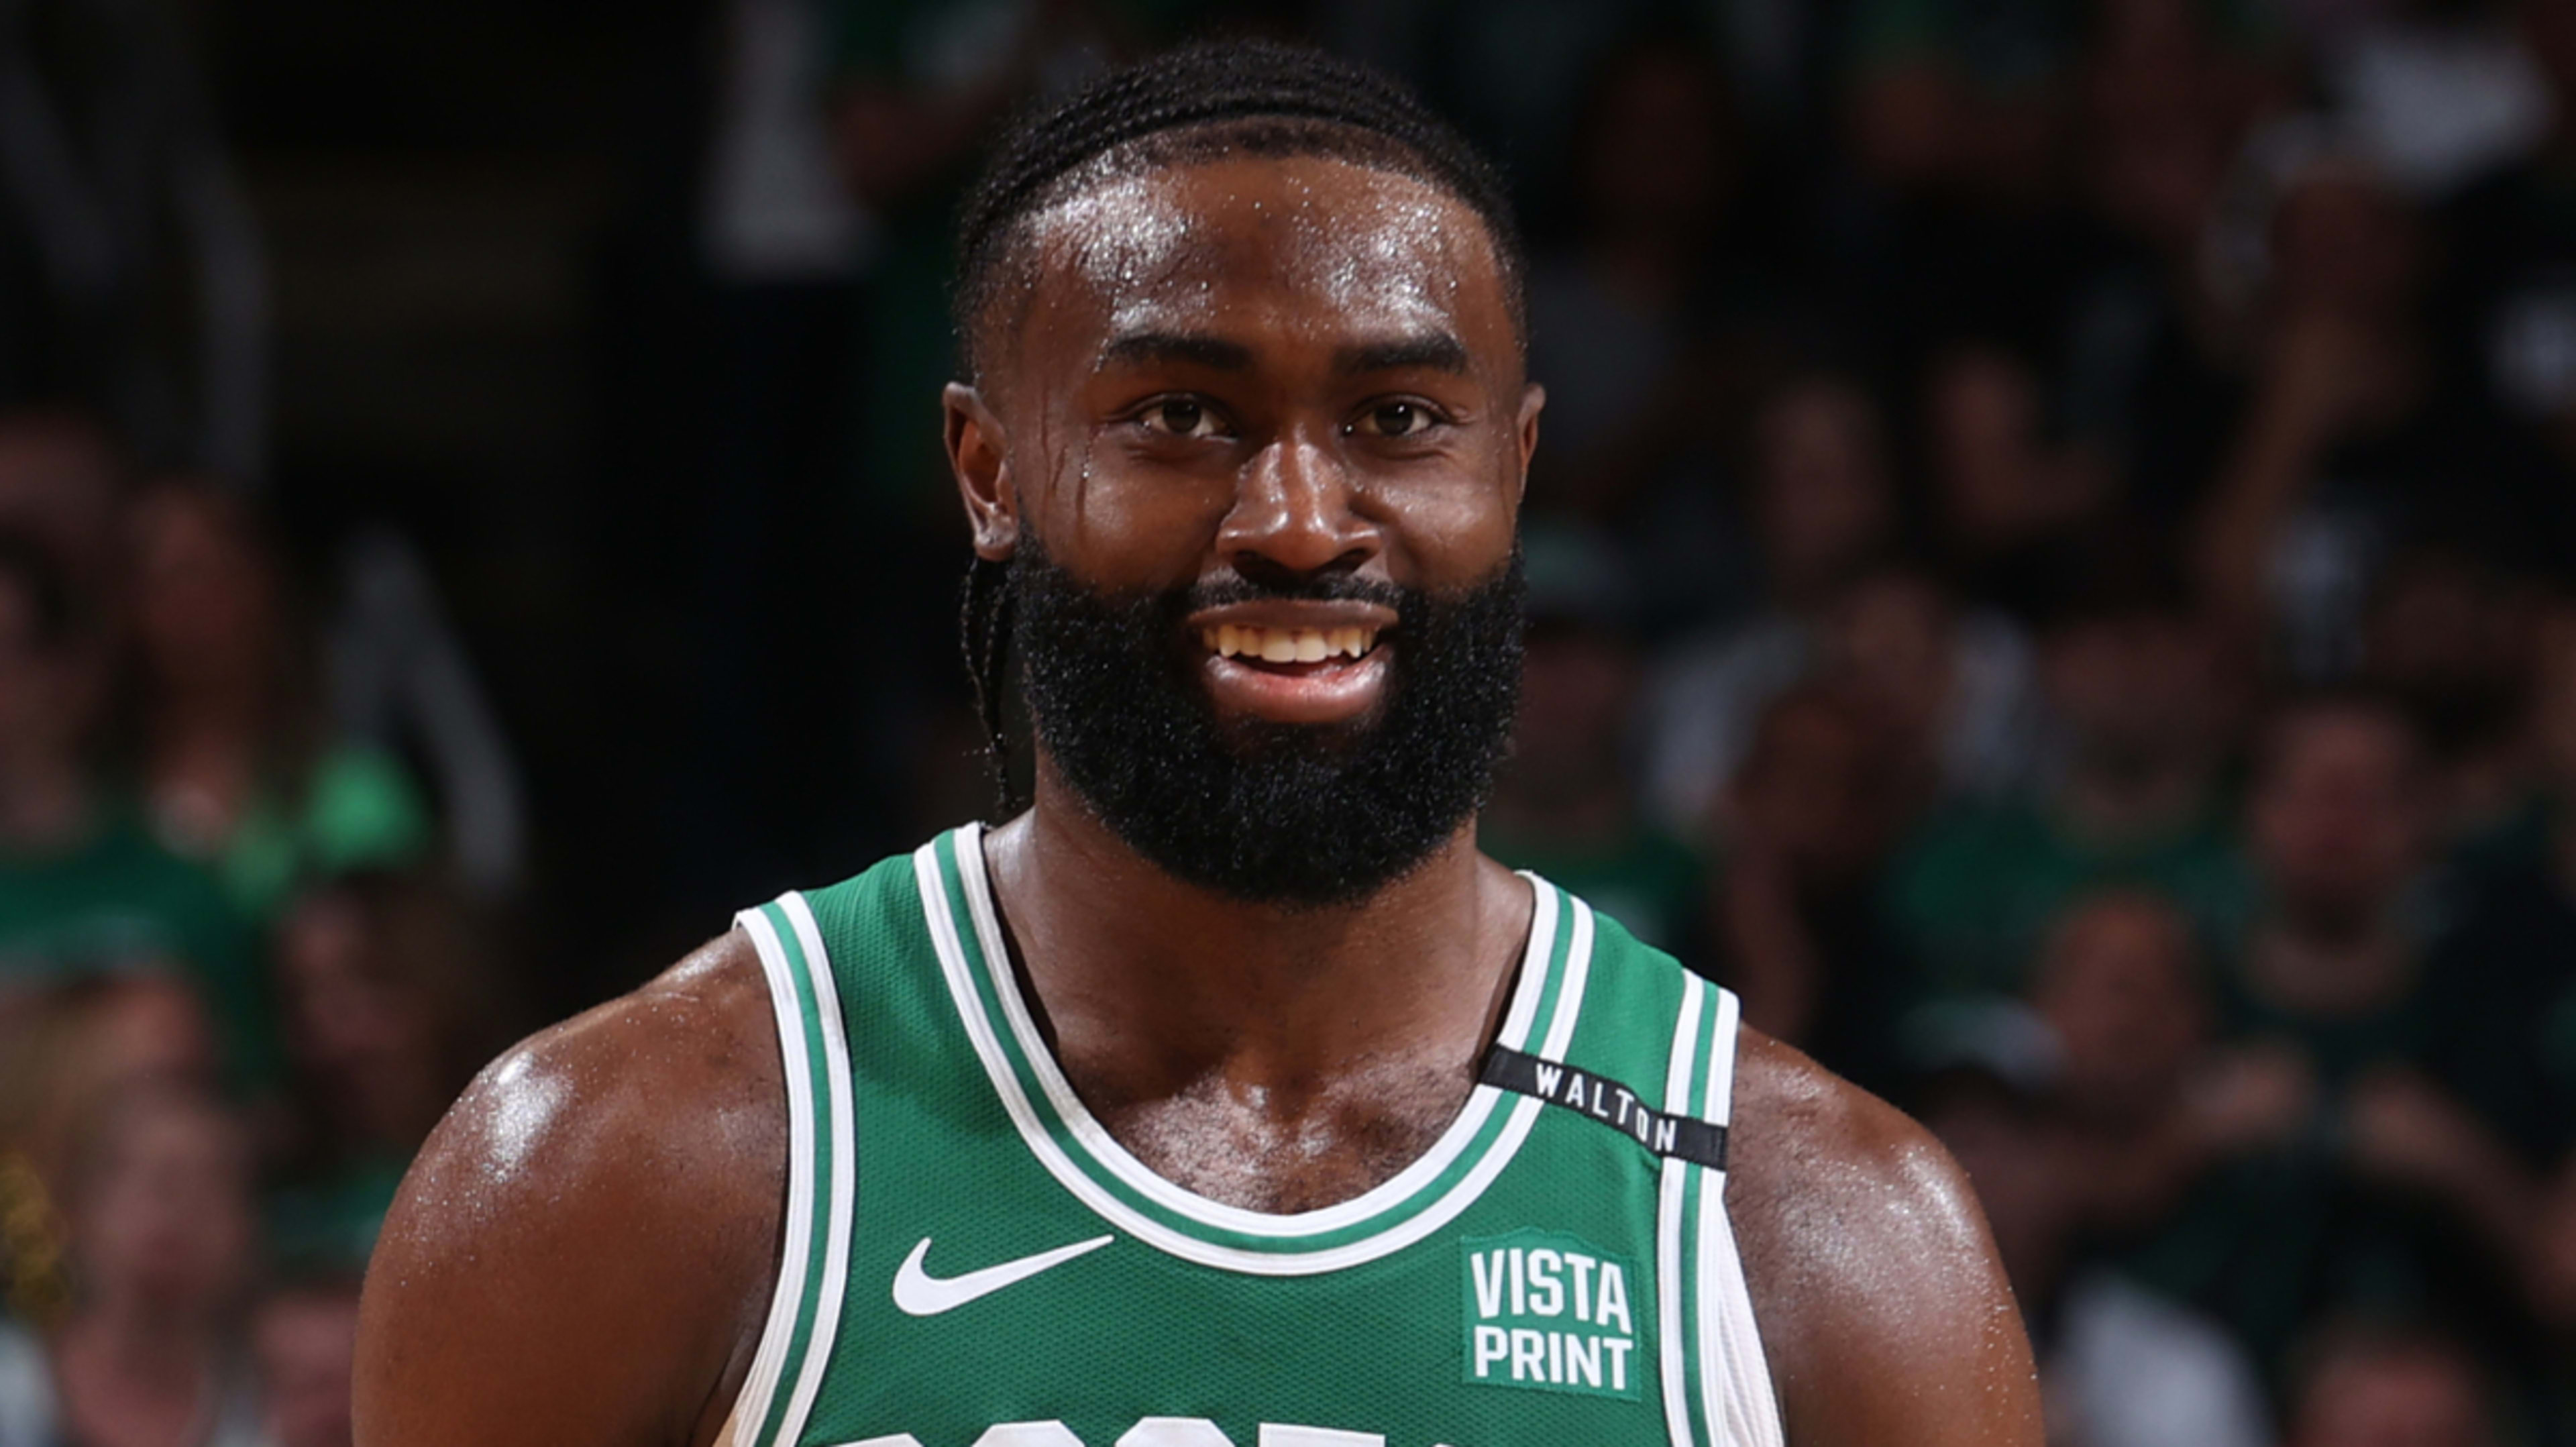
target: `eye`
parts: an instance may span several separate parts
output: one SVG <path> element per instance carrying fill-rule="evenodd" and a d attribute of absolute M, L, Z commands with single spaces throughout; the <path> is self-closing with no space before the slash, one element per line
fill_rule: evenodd
<path fill-rule="evenodd" d="M 1197 400 L 1187 397 L 1171 397 L 1153 401 L 1139 414 L 1138 420 L 1148 431 L 1163 435 L 1186 438 L 1212 438 L 1226 435 L 1224 428 L 1215 412 Z"/>
<path fill-rule="evenodd" d="M 1407 400 L 1395 400 L 1377 404 L 1361 415 L 1351 426 L 1352 431 L 1378 437 L 1397 438 L 1415 435 L 1429 429 L 1438 419 L 1425 404 Z"/>

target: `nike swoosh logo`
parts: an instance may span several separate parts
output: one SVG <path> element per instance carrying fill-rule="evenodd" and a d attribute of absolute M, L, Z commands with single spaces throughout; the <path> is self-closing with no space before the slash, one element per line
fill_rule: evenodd
<path fill-rule="evenodd" d="M 1115 1235 L 1105 1235 L 950 1278 L 933 1278 L 922 1265 L 933 1239 L 925 1236 L 911 1251 L 893 1279 L 892 1294 L 895 1305 L 909 1316 L 931 1316 L 950 1311 L 996 1291 L 1018 1283 L 1113 1242 Z"/>

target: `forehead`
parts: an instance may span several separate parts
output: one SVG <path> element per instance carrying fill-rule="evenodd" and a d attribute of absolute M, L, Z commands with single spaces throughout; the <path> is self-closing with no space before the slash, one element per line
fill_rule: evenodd
<path fill-rule="evenodd" d="M 1515 345 L 1506 291 L 1491 236 L 1476 212 L 1443 189 L 1406 175 L 1328 156 L 1230 156 L 1098 180 L 1041 209 L 1030 221 L 1031 280 L 1021 347 L 1079 346 L 1131 331 L 1216 332 L 1257 347 L 1262 340 L 1440 329 L 1453 332 L 1472 354 Z"/>

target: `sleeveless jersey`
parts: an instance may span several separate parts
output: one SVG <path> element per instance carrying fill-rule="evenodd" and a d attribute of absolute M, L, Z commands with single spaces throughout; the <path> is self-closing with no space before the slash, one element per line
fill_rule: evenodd
<path fill-rule="evenodd" d="M 792 894 L 739 916 L 766 970 L 784 1055 L 791 1151 L 780 1276 L 757 1353 L 723 1441 L 741 1447 L 1779 1447 L 1782 1432 L 1722 1196 L 1738 1002 L 1534 875 L 1532 932 L 1498 1039 L 1463 1110 L 1427 1154 L 1365 1195 L 1319 1210 L 1274 1215 L 1214 1202 L 1156 1176 L 1117 1144 L 1077 1098 L 1045 1045 L 1005 953 L 976 826 L 968 826 L 831 889 Z"/>

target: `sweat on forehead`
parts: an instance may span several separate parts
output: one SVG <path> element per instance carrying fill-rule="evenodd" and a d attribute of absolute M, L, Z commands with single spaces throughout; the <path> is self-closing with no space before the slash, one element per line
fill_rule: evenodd
<path fill-rule="evenodd" d="M 1344 254 L 1322 259 L 1358 285 L 1432 249 L 1452 271 L 1476 258 L 1495 268 L 1516 347 L 1526 343 L 1523 276 L 1514 236 L 1413 149 L 1392 138 L 1338 123 L 1282 116 L 1209 123 L 1139 137 L 1075 166 L 1037 192 L 1016 216 L 968 254 L 959 294 L 959 318 L 969 377 L 979 382 L 988 368 L 1009 354 L 1008 342 L 1025 321 L 1040 279 L 1053 267 L 1068 265 L 1123 286 L 1173 278 L 1173 267 L 1221 263 L 1224 239 L 1194 234 L 1187 217 L 1174 213 L 1171 189 L 1155 183 L 1167 173 L 1227 163 L 1326 161 L 1403 178 L 1415 185 L 1383 188 L 1361 208 L 1300 196 L 1278 210 L 1275 224 L 1305 232 L 1303 250 L 1313 257 L 1341 242 Z"/>

